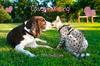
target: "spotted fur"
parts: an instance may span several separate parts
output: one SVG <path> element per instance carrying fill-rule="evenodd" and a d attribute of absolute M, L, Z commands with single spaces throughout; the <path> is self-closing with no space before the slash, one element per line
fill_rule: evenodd
<path fill-rule="evenodd" d="M 61 48 L 61 47 L 70 52 L 77 57 L 81 56 L 82 57 L 86 56 L 85 55 L 89 56 L 89 55 L 87 52 L 86 54 L 84 53 L 86 50 L 88 46 L 88 43 L 82 32 L 74 28 L 69 25 L 63 25 L 61 22 L 60 17 L 57 16 L 56 20 L 52 23 L 54 27 L 56 27 L 58 30 L 60 34 L 60 41 L 57 47 L 57 48 Z"/>

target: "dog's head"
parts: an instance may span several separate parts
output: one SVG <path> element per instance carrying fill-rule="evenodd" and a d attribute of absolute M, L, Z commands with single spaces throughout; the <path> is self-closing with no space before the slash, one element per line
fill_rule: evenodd
<path fill-rule="evenodd" d="M 62 24 L 61 20 L 59 16 L 57 16 L 55 21 L 52 22 L 52 27 L 56 27 L 56 28 L 60 25 Z"/>
<path fill-rule="evenodd" d="M 28 21 L 25 22 L 25 29 L 29 32 L 35 36 L 33 37 L 38 37 L 40 34 L 41 30 L 45 29 L 46 25 L 46 20 L 41 16 L 35 16 L 31 17 Z"/>
<path fill-rule="evenodd" d="M 51 30 L 53 27 L 52 28 L 52 23 L 48 21 L 46 21 L 46 27 L 43 31 Z"/>

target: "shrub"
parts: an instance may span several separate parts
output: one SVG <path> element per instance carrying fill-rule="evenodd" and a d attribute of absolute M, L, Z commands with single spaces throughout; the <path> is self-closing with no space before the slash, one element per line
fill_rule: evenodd
<path fill-rule="evenodd" d="M 0 23 L 3 23 L 8 22 L 6 23 L 11 22 L 11 16 L 6 12 L 7 11 L 3 9 L 5 8 L 1 7 L 0 10 Z"/>

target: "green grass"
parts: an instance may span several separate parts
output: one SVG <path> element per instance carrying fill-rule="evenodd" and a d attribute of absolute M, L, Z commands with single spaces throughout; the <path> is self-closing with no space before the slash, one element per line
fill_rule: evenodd
<path fill-rule="evenodd" d="M 64 51 L 63 49 L 61 50 L 54 49 L 54 50 L 49 49 L 45 48 L 35 48 L 37 49 L 29 48 L 25 48 L 28 50 L 37 55 L 37 57 L 33 58 L 31 58 L 25 55 L 14 50 L 13 49 L 6 41 L 6 36 L 9 31 L 17 25 L 19 24 L 0 24 L 0 66 L 99 66 L 100 64 L 100 24 L 98 23 L 90 24 L 92 23 L 86 24 L 88 23 L 83 23 L 77 24 L 79 23 L 72 23 L 74 24 L 70 24 L 74 27 L 78 29 L 82 30 L 82 31 L 84 34 L 89 43 L 89 48 L 88 46 L 87 53 L 88 51 L 91 55 L 90 57 L 82 58 L 83 59 L 78 59 L 69 53 Z M 42 33 L 40 37 L 41 38 L 48 41 L 48 45 L 54 48 L 56 47 L 59 42 L 59 33 L 54 29 L 55 30 L 50 30 Z"/>

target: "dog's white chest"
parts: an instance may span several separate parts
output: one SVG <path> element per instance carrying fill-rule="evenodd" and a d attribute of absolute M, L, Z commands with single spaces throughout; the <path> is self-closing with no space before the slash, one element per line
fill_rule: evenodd
<path fill-rule="evenodd" d="M 34 37 L 26 33 L 27 34 L 23 36 L 24 40 L 29 43 L 34 41 Z"/>
<path fill-rule="evenodd" d="M 34 37 L 26 33 L 26 35 L 23 35 L 24 40 L 22 41 L 21 42 L 22 45 L 27 47 L 31 47 L 36 48 L 37 46 L 36 42 Z"/>

